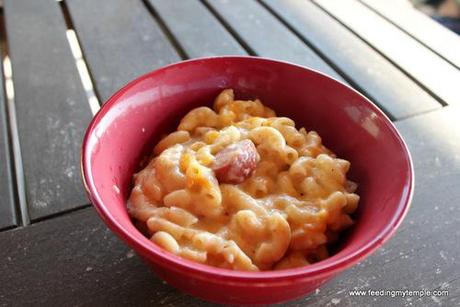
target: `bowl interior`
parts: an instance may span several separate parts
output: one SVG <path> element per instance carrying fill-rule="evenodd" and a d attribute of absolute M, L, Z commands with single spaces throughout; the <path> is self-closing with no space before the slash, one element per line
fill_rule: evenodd
<path fill-rule="evenodd" d="M 203 105 L 211 105 L 214 98 L 223 88 L 234 88 L 237 98 L 257 98 L 277 112 L 278 116 L 286 116 L 295 120 L 298 129 L 303 126 L 308 130 L 316 130 L 323 139 L 323 143 L 341 157 L 351 161 L 350 178 L 359 184 L 358 194 L 362 197 L 356 215 L 356 223 L 336 254 L 325 261 L 309 266 L 308 270 L 344 262 L 355 262 L 367 252 L 384 242 L 399 224 L 408 206 L 412 188 L 412 172 L 409 154 L 402 140 L 389 120 L 373 105 L 362 96 L 341 83 L 310 70 L 290 64 L 265 59 L 244 57 L 224 57 L 188 61 L 170 66 L 146 75 L 129 84 L 111 98 L 96 116 L 88 131 L 83 150 L 83 166 L 86 184 L 91 198 L 102 217 L 115 232 L 127 240 L 136 250 L 139 244 L 144 245 L 143 254 L 159 255 L 161 250 L 149 242 L 133 225 L 126 211 L 126 201 L 130 193 L 133 173 L 139 170 L 140 161 L 148 154 L 163 133 L 173 131 L 182 117 L 192 108 Z M 171 261 L 197 266 L 172 255 L 163 254 L 158 261 L 166 258 Z"/>

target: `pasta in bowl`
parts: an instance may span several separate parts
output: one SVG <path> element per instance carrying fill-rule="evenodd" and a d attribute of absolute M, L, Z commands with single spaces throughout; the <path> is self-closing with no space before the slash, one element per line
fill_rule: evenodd
<path fill-rule="evenodd" d="M 155 275 L 174 287 L 204 299 L 227 304 L 265 304 L 287 301 L 310 293 L 338 274 L 370 255 L 391 237 L 407 213 L 413 192 L 413 173 L 410 155 L 402 138 L 388 118 L 366 98 L 351 88 L 314 70 L 289 63 L 256 57 L 225 56 L 184 61 L 158 69 L 136 79 L 118 91 L 103 105 L 90 124 L 83 140 L 81 165 L 85 188 L 91 201 L 104 223 L 149 266 Z M 354 191 L 357 186 L 346 178 L 359 182 L 358 198 Z M 337 156 L 323 146 L 320 135 Z M 166 132 L 173 133 L 163 139 L 159 138 Z M 345 233 L 340 231 L 353 224 Z"/>
<path fill-rule="evenodd" d="M 314 131 L 307 132 L 305 128 L 297 129 L 293 120 L 286 117 L 279 117 L 259 100 L 236 100 L 232 89 L 225 89 L 217 96 L 212 109 L 208 107 L 199 107 L 192 110 L 182 119 L 176 131 L 164 137 L 154 148 L 153 157 L 145 168 L 134 176 L 135 183 L 128 201 L 128 213 L 141 224 L 153 242 L 173 254 L 201 263 L 227 269 L 251 271 L 284 269 L 304 266 L 327 258 L 329 254 L 327 244 L 334 243 L 342 231 L 354 223 L 350 215 L 357 209 L 359 197 L 355 192 L 357 184 L 347 179 L 346 174 L 350 167 L 350 162 L 339 158 L 322 144 L 320 136 Z"/>

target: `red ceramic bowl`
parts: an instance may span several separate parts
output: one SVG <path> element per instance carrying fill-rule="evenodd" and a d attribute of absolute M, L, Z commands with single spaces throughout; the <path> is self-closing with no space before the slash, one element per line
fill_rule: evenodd
<path fill-rule="evenodd" d="M 212 301 L 226 303 L 274 303 L 293 299 L 311 292 L 339 273 L 367 257 L 392 236 L 408 210 L 413 190 L 413 171 L 410 155 L 404 141 L 388 118 L 372 103 L 353 89 L 323 74 L 297 65 L 257 57 L 215 57 L 180 62 L 149 73 L 129 83 L 108 100 L 91 122 L 84 138 L 82 152 L 82 167 L 84 182 L 89 198 L 108 227 L 140 255 L 155 273 L 170 284 L 191 294 Z M 166 252 L 152 243 L 136 229 L 127 213 L 126 204 L 132 185 L 132 175 L 139 170 L 139 162 L 150 152 L 162 133 L 173 131 L 182 117 L 191 109 L 203 105 L 210 105 L 218 93 L 224 88 L 234 88 L 237 98 L 259 98 L 279 115 L 293 118 L 298 126 L 317 131 L 325 144 L 341 157 L 351 161 L 350 178 L 359 183 L 360 205 L 355 217 L 356 223 L 343 239 L 338 252 L 326 260 L 305 267 L 278 271 L 256 272 L 231 271 L 195 263 Z"/>

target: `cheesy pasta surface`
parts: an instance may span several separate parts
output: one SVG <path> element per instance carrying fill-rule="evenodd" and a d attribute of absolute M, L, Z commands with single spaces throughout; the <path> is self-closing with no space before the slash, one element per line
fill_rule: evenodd
<path fill-rule="evenodd" d="M 277 117 L 274 111 L 265 106 L 257 99 L 253 101 L 235 100 L 233 90 L 226 89 L 216 98 L 213 108 L 201 107 L 191 110 L 181 121 L 176 131 L 163 138 L 154 148 L 154 155 L 146 167 L 134 176 L 134 185 L 128 203 L 128 212 L 146 231 L 153 242 L 173 254 L 198 262 L 227 269 L 256 271 L 292 268 L 306 265 L 328 258 L 327 244 L 337 240 L 339 232 L 353 224 L 350 216 L 357 208 L 359 197 L 355 192 L 357 185 L 345 177 L 351 163 L 337 157 L 322 144 L 320 136 L 314 131 L 307 132 L 304 128 L 298 130 L 291 118 Z"/>

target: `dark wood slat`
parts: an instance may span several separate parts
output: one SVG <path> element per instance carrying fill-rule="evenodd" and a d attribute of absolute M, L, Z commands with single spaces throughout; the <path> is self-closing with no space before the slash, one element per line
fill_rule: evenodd
<path fill-rule="evenodd" d="M 0 175 L 0 229 L 17 225 L 15 210 L 13 188 L 14 184 L 12 176 L 12 160 L 10 156 L 10 149 L 7 123 L 6 108 L 6 99 L 4 96 L 4 90 L 3 86 L 4 82 L 2 69 L 0 67 Z"/>
<path fill-rule="evenodd" d="M 185 306 L 208 305 L 169 286 L 153 275 L 145 264 L 109 231 L 92 208 L 88 208 L 26 227 L 0 233 L 0 257 L 1 261 L 0 266 L 0 305 L 11 306 L 37 305 L 70 306 L 162 306 L 168 305 Z"/>
<path fill-rule="evenodd" d="M 150 3 L 162 18 L 167 26 L 179 42 L 189 58 L 193 58 L 198 57 L 220 55 L 246 55 L 247 53 L 241 46 L 220 23 L 206 8 L 202 3 L 196 0 L 179 1 L 161 0 L 149 0 Z"/>
<path fill-rule="evenodd" d="M 378 13 L 386 18 L 403 30 L 430 48 L 453 64 L 460 69 L 460 39 L 458 35 L 414 8 L 409 2 L 393 0 L 389 1 L 373 0 L 359 0 L 363 3 L 374 10 Z"/>
<path fill-rule="evenodd" d="M 15 90 L 15 104 L 23 164 L 29 213 L 32 220 L 40 218 L 83 205 L 87 202 L 82 186 L 79 168 L 79 152 L 84 131 L 91 117 L 90 109 L 65 35 L 66 27 L 62 14 L 56 1 L 6 0 L 4 5 L 10 57 L 11 57 Z"/>
<path fill-rule="evenodd" d="M 411 299 L 414 306 L 431 306 L 439 300 L 446 306 L 454 306 L 459 303 L 460 283 L 457 260 L 460 249 L 457 243 L 460 238 L 460 231 L 457 226 L 460 221 L 460 210 L 457 204 L 460 194 L 460 160 L 457 153 L 460 149 L 460 131 L 451 128 L 458 125 L 459 108 L 447 107 L 440 110 L 398 122 L 398 127 L 408 143 L 414 159 L 417 182 L 414 201 L 411 210 L 394 238 L 367 260 L 347 271 L 311 295 L 285 305 L 290 306 L 304 306 L 308 304 L 323 306 L 354 306 L 358 305 L 391 306 L 409 304 L 408 298 L 374 297 L 352 297 L 347 294 L 350 289 L 433 289 L 446 286 L 450 292 L 448 297 L 435 298 L 427 297 Z M 56 305 L 119 305 L 142 306 L 152 304 L 181 306 L 210 305 L 171 288 L 149 273 L 148 269 L 104 226 L 91 207 L 63 216 L 41 222 L 25 228 L 16 229 L 0 233 L 0 259 L 5 259 L 0 264 L 0 300 L 7 305 L 41 304 L 52 303 Z"/>
<path fill-rule="evenodd" d="M 131 80 L 160 66 L 180 60 L 180 58 L 142 2 L 138 0 L 74 0 L 66 2 L 89 68 L 95 81 L 95 86 L 102 101 L 106 100 L 118 89 Z"/>
<path fill-rule="evenodd" d="M 460 104 L 460 93 L 458 90 L 458 84 L 460 84 L 460 70 L 449 63 L 389 22 L 371 10 L 355 0 L 330 1 L 328 0 L 313 0 L 319 5 L 384 55 L 427 89 L 448 104 Z"/>
<path fill-rule="evenodd" d="M 225 21 L 257 55 L 288 61 L 298 64 L 307 66 L 318 70 L 342 81 L 345 81 L 338 73 L 327 64 L 310 48 L 306 45 L 263 7 L 258 2 L 251 0 L 234 0 L 230 1 L 222 0 L 205 0 Z"/>
<path fill-rule="evenodd" d="M 380 106 L 395 119 L 401 118 L 442 107 L 437 101 L 382 56 L 318 7 L 310 2 L 303 0 L 264 0 L 264 3 L 306 40 L 310 42 L 327 57 L 367 96 Z"/>

